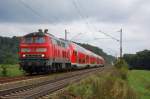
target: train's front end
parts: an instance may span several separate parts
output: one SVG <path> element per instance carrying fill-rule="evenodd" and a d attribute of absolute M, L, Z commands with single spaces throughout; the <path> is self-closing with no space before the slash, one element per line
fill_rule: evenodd
<path fill-rule="evenodd" d="M 38 32 L 30 33 L 26 35 L 23 37 L 22 37 L 19 47 L 20 50 L 19 51 L 20 67 L 28 73 L 36 73 L 48 71 L 49 69 L 50 62 L 49 59 L 51 55 L 50 48 L 51 50 L 51 42 L 49 38 L 51 38 L 45 33 L 41 31 Z"/>

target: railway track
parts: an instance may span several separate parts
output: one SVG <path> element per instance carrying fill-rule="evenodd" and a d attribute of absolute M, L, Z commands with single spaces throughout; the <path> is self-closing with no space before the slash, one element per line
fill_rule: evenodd
<path fill-rule="evenodd" d="M 71 73 L 62 77 L 61 77 L 47 81 L 36 84 L 31 85 L 27 86 L 18 87 L 10 89 L 0 90 L 0 99 L 33 99 L 41 97 L 53 92 L 54 92 L 65 87 L 66 86 L 70 83 L 72 82 L 76 82 L 89 75 L 89 74 L 98 72 L 103 70 L 105 68 L 101 67 L 99 68 L 95 68 L 83 70 L 77 71 L 73 73 Z"/>
<path fill-rule="evenodd" d="M 12 77 L 0 77 L 0 84 L 2 84 L 16 81 L 26 80 L 35 78 L 44 77 L 44 75 L 38 75 L 30 76 L 26 75 L 28 76 L 24 76 Z"/>

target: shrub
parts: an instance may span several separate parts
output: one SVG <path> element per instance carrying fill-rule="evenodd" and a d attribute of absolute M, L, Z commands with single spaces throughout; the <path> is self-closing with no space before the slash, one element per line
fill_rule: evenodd
<path fill-rule="evenodd" d="M 4 64 L 0 65 L 0 76 L 6 77 L 4 76 L 10 77 L 14 77 L 18 76 L 25 75 L 25 72 L 22 70 L 20 70 L 18 65 L 17 64 L 15 65 L 7 64 Z"/>
<path fill-rule="evenodd" d="M 116 67 L 116 69 L 114 69 L 114 71 L 113 71 L 114 73 L 112 73 L 113 75 L 118 75 L 122 79 L 126 80 L 127 79 L 127 73 L 128 73 L 128 65 L 125 60 L 122 59 L 118 59 L 115 64 L 114 67 Z M 116 70 L 117 69 L 117 70 Z"/>
<path fill-rule="evenodd" d="M 2 71 L 0 72 L 2 72 L 2 76 L 7 76 L 7 71 L 8 73 L 7 68 L 9 68 L 5 65 L 0 65 Z"/>
<path fill-rule="evenodd" d="M 111 72 L 110 70 L 110 76 L 113 77 L 119 78 L 123 80 L 127 80 L 128 74 L 128 70 L 124 69 L 125 68 L 119 69 L 114 68 Z"/>
<path fill-rule="evenodd" d="M 128 65 L 124 59 L 118 59 L 115 63 L 115 65 L 114 66 L 118 69 L 125 68 L 123 69 L 128 69 Z"/>

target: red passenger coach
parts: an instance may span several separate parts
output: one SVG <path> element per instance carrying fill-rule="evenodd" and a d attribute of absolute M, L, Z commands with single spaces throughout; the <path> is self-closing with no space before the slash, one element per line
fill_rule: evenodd
<path fill-rule="evenodd" d="M 74 43 L 70 41 L 66 41 L 62 39 L 57 38 L 54 36 L 46 32 L 48 31 L 46 29 L 43 33 L 42 30 L 39 30 L 39 32 L 30 33 L 22 37 L 22 39 L 19 46 L 20 51 L 19 52 L 20 65 L 22 69 L 29 73 L 36 73 L 45 72 L 45 73 L 53 71 L 60 71 L 64 70 L 90 67 L 99 66 L 103 66 L 104 64 L 104 59 L 101 57 L 93 53 Z"/>
<path fill-rule="evenodd" d="M 90 51 L 89 51 L 86 49 L 80 46 L 79 45 L 72 42 L 70 44 L 70 54 L 71 52 L 70 56 L 70 60 L 72 65 L 72 67 L 79 68 L 93 67 L 98 66 L 103 66 L 104 64 L 104 59 L 101 57 L 97 55 Z"/>

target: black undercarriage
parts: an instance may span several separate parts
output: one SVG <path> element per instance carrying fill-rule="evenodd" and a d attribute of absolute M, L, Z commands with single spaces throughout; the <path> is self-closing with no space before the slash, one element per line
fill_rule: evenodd
<path fill-rule="evenodd" d="M 40 73 L 48 73 L 53 72 L 66 70 L 70 70 L 71 68 L 71 63 L 67 62 L 68 63 L 57 62 L 51 61 L 53 60 L 45 59 L 20 59 L 20 67 L 25 71 L 28 73 L 32 74 L 35 73 L 39 74 Z"/>

